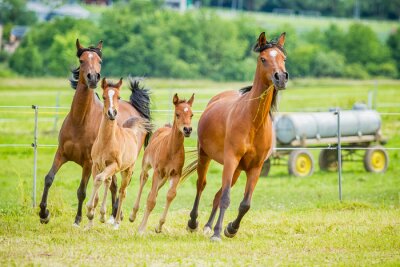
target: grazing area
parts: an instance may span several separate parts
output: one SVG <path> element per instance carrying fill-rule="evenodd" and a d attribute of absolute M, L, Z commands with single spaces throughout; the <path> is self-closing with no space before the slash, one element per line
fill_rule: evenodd
<path fill-rule="evenodd" d="M 140 219 L 131 224 L 128 218 L 139 188 L 141 164 L 136 164 L 123 207 L 124 218 L 116 232 L 111 225 L 100 223 L 97 208 L 94 227 L 88 231 L 83 227 L 88 222 L 85 215 L 79 228 L 73 226 L 78 205 L 77 192 L 81 178 L 81 167 L 71 162 L 65 164 L 58 172 L 48 196 L 48 205 L 51 215 L 49 224 L 41 224 L 38 216 L 40 199 L 44 184 L 44 178 L 51 165 L 56 150 L 58 132 L 71 104 L 74 92 L 66 79 L 42 78 L 0 78 L 0 193 L 0 265 L 148 265 L 165 266 L 188 265 L 201 266 L 308 265 L 375 265 L 394 266 L 400 264 L 400 150 L 388 150 L 390 163 L 386 174 L 366 173 L 361 160 L 343 163 L 343 202 L 338 201 L 337 173 L 316 170 L 311 177 L 299 178 L 288 175 L 286 164 L 272 166 L 268 177 L 261 177 L 254 192 L 251 208 L 242 221 L 240 230 L 232 240 L 222 236 L 222 243 L 213 243 L 201 231 L 210 214 L 214 195 L 221 185 L 222 166 L 214 162 L 210 165 L 207 182 L 199 207 L 199 232 L 189 233 L 186 228 L 196 191 L 196 175 L 192 175 L 178 187 L 177 194 L 169 209 L 168 222 L 163 227 L 163 233 L 157 234 L 154 230 L 164 209 L 168 187 L 164 186 L 159 193 L 157 204 L 149 218 L 144 236 L 138 234 Z M 325 111 L 332 107 L 350 109 L 355 102 L 368 102 L 368 95 L 376 95 L 373 103 L 382 116 L 382 135 L 388 139 L 386 148 L 400 148 L 400 82 L 395 80 L 362 81 L 333 79 L 298 79 L 289 81 L 287 88 L 279 93 L 278 111 L 287 112 L 310 110 Z M 149 79 L 142 82 L 151 90 L 153 123 L 158 127 L 174 120 L 172 98 L 175 93 L 188 100 L 193 92 L 197 96 L 193 104 L 193 131 L 190 138 L 185 138 L 185 150 L 196 147 L 198 119 L 211 97 L 224 90 L 239 89 L 250 83 L 222 83 L 205 80 L 187 80 Z M 37 199 L 36 207 L 32 209 L 33 149 L 29 146 L 33 142 L 34 116 L 33 104 L 39 106 L 38 133 Z M 225 214 L 224 227 L 237 216 L 239 205 L 243 197 L 246 178 L 242 173 L 231 192 L 231 203 Z M 94 182 L 90 177 L 84 204 L 88 201 Z M 125 82 L 120 95 L 127 100 L 130 93 Z M 142 218 L 145 210 L 145 201 L 141 202 L 137 217 Z M 147 183 L 143 192 L 146 197 L 151 187 L 151 183 Z M 111 198 L 108 197 L 107 212 L 111 211 Z M 138 157 L 138 163 L 142 161 L 143 151 Z M 22 146 L 10 147 L 6 144 L 17 144 Z M 312 151 L 316 159 L 319 151 Z M 119 186 L 122 178 L 117 174 Z M 18 106 L 10 109 L 3 106 Z"/>

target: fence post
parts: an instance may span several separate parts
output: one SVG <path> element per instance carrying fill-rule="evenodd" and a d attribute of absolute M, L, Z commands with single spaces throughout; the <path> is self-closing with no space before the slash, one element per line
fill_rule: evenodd
<path fill-rule="evenodd" d="M 339 200 L 342 201 L 342 168 L 341 149 L 341 136 L 340 117 L 340 109 L 338 109 L 334 112 L 337 116 L 337 131 L 338 143 L 337 147 L 338 159 L 338 182 L 339 196 Z"/>
<path fill-rule="evenodd" d="M 34 150 L 34 162 L 33 179 L 33 183 L 32 202 L 33 202 L 32 205 L 34 208 L 36 205 L 36 188 L 37 168 L 37 141 L 38 121 L 38 106 L 34 105 L 32 105 L 32 109 L 36 110 L 35 111 L 34 128 L 34 139 L 32 145 L 32 146 Z"/>

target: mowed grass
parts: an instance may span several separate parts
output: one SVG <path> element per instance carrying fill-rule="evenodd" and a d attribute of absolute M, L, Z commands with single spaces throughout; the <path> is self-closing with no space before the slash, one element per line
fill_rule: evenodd
<path fill-rule="evenodd" d="M 268 177 L 260 178 L 254 194 L 251 209 L 244 218 L 237 236 L 232 239 L 224 238 L 221 244 L 211 243 L 201 230 L 208 218 L 214 195 L 221 185 L 221 166 L 212 163 L 208 175 L 208 182 L 201 201 L 199 220 L 200 232 L 188 233 L 185 228 L 194 199 L 196 179 L 195 174 L 178 189 L 178 194 L 172 205 L 162 234 L 156 234 L 154 230 L 163 209 L 167 187 L 160 190 L 156 207 L 150 217 L 146 234 L 141 237 L 136 232 L 142 216 L 151 181 L 146 186 L 137 220 L 132 224 L 125 217 L 119 231 L 115 231 L 108 225 L 101 224 L 96 213 L 94 229 L 85 232 L 86 216 L 79 229 L 72 226 L 77 206 L 76 192 L 80 179 L 80 167 L 73 163 L 65 164 L 57 175 L 49 194 L 48 206 L 51 213 L 51 222 L 46 225 L 39 224 L 38 208 L 31 208 L 33 161 L 33 150 L 29 147 L 5 147 L 5 144 L 30 144 L 33 140 L 33 111 L 29 106 L 33 104 L 39 105 L 39 115 L 37 205 L 40 201 L 44 177 L 51 165 L 55 147 L 43 145 L 57 145 L 57 134 L 67 110 L 60 108 L 58 112 L 44 107 L 56 105 L 58 96 L 60 107 L 69 107 L 73 94 L 65 79 L 14 79 L 0 79 L 0 106 L 28 106 L 19 108 L 0 108 L 0 265 L 125 265 L 177 266 L 232 265 L 238 266 L 273 265 L 383 265 L 394 266 L 400 264 L 400 183 L 399 150 L 389 150 L 390 164 L 386 174 L 373 174 L 365 172 L 361 161 L 343 163 L 343 202 L 338 201 L 337 173 L 321 172 L 316 165 L 314 176 L 300 179 L 288 175 L 284 160 L 280 166 L 273 166 Z M 368 91 L 375 88 L 375 81 L 325 80 L 292 80 L 287 90 L 281 93 L 280 111 L 312 110 L 326 110 L 330 107 L 350 108 L 355 101 L 368 101 Z M 190 98 L 191 93 L 196 92 L 194 126 L 209 99 L 220 91 L 239 88 L 249 83 L 217 83 L 209 81 L 149 80 L 144 81 L 152 92 L 155 125 L 161 125 L 171 120 L 171 113 L 166 111 L 172 107 L 171 101 L 173 93 L 177 92 L 182 97 Z M 378 81 L 377 107 L 380 112 L 400 112 L 400 81 Z M 400 115 L 382 115 L 382 132 L 388 139 L 387 147 L 400 147 Z M 225 217 L 224 226 L 235 218 L 244 191 L 245 179 L 243 174 L 231 192 L 231 204 Z M 140 165 L 138 161 L 123 209 L 125 216 L 129 215 L 137 192 Z M 186 147 L 195 147 L 196 131 L 193 136 L 185 141 Z M 91 193 L 92 185 L 90 181 L 86 195 Z M 130 95 L 125 86 L 124 98 Z M 315 160 L 319 156 L 315 150 Z"/>

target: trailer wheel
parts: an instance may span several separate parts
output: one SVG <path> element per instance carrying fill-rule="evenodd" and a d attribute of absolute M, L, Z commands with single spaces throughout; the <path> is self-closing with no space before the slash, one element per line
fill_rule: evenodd
<path fill-rule="evenodd" d="M 387 152 L 382 146 L 374 146 L 370 149 L 366 150 L 363 161 L 365 170 L 369 172 L 380 173 L 384 173 L 387 169 L 389 160 Z"/>
<path fill-rule="evenodd" d="M 260 176 L 262 176 L 267 177 L 270 171 L 271 165 L 271 161 L 269 157 L 266 161 L 264 161 Z"/>
<path fill-rule="evenodd" d="M 312 154 L 306 150 L 295 150 L 291 152 L 289 156 L 288 167 L 289 174 L 299 177 L 304 177 L 309 176 L 313 173 L 314 169 L 314 160 Z"/>
<path fill-rule="evenodd" d="M 335 150 L 330 150 L 322 149 L 319 155 L 319 166 L 321 171 L 337 171 L 338 169 L 338 158 L 337 151 Z"/>

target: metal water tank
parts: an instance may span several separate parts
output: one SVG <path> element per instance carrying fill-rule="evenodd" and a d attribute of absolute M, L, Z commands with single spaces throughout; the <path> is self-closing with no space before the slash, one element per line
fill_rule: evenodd
<path fill-rule="evenodd" d="M 285 144 L 290 144 L 293 140 L 306 139 L 316 139 L 333 137 L 337 137 L 337 116 L 332 112 L 309 112 L 305 113 L 292 113 L 279 116 L 279 120 L 275 122 L 276 134 L 278 142 Z M 344 111 L 341 111 L 341 136 L 351 136 L 372 135 L 377 133 L 381 126 L 381 119 L 379 113 L 373 110 L 348 110 Z"/>

